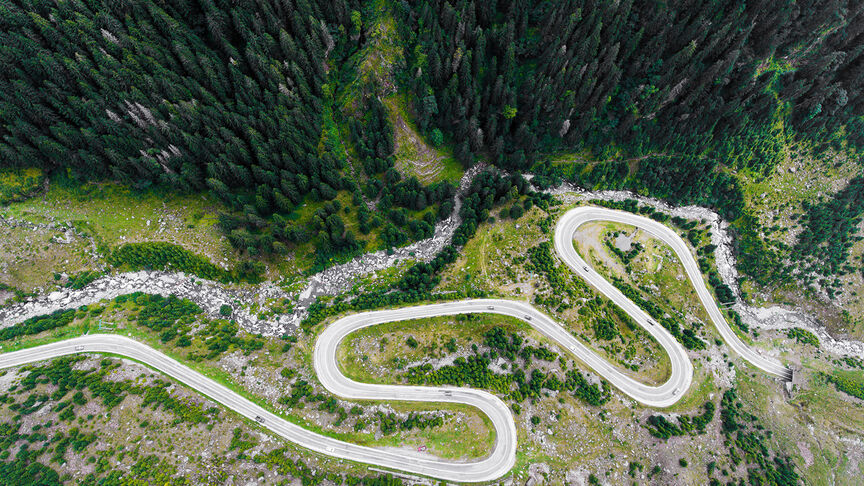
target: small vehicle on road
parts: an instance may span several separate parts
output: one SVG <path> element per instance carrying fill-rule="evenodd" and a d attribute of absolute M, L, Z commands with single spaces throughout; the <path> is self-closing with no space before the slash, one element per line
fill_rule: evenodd
<path fill-rule="evenodd" d="M 446 390 L 442 393 L 444 393 L 444 396 L 449 397 L 453 396 L 452 395 L 452 391 L 448 390 Z"/>
<path fill-rule="evenodd" d="M 675 388 L 674 390 L 673 388 L 672 394 L 673 396 L 677 396 L 678 392 L 679 392 L 679 388 Z"/>
<path fill-rule="evenodd" d="M 76 352 L 85 350 L 83 345 L 78 345 L 74 347 Z"/>
<path fill-rule="evenodd" d="M 496 308 L 492 305 L 490 305 L 486 307 L 488 308 L 486 309 L 490 310 L 494 310 Z"/>
<path fill-rule="evenodd" d="M 529 321 L 533 320 L 532 319 L 532 316 L 528 315 L 525 315 L 524 318 L 525 319 Z"/>
<path fill-rule="evenodd" d="M 265 420 L 264 418 L 260 416 L 256 416 L 255 419 L 256 422 L 264 424 Z"/>
<path fill-rule="evenodd" d="M 417 448 L 418 453 L 419 452 L 425 452 L 427 449 L 428 448 L 424 445 L 422 445 Z"/>
<path fill-rule="evenodd" d="M 331 453 L 335 451 L 334 447 L 326 447 L 326 451 Z"/>

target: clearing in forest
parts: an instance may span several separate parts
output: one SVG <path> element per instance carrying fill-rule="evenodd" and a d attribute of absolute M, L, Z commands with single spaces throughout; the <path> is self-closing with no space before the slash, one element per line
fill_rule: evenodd
<path fill-rule="evenodd" d="M 464 170 L 449 149 L 433 147 L 422 138 L 409 112 L 406 98 L 403 94 L 399 93 L 385 98 L 384 103 L 387 108 L 394 131 L 394 137 L 396 168 L 406 177 L 415 176 L 423 185 L 444 180 L 457 183 L 463 174 Z"/>

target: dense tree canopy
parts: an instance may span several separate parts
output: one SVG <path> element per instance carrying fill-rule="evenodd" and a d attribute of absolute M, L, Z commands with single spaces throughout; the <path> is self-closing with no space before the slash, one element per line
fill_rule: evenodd
<path fill-rule="evenodd" d="M 465 157 L 484 150 L 511 167 L 523 167 L 546 148 L 614 143 L 639 154 L 658 150 L 696 154 L 718 142 L 726 156 L 746 149 L 746 156 L 731 158 L 732 165 L 761 167 L 770 164 L 771 143 L 761 140 L 772 132 L 765 125 L 777 108 L 776 95 L 791 107 L 796 128 L 813 134 L 847 125 L 858 128 L 854 141 L 860 141 L 861 116 L 864 112 L 864 77 L 860 76 L 864 19 L 860 3 L 837 0 L 744 2 L 737 0 L 651 2 L 575 0 L 545 1 L 495 1 L 489 2 L 430 0 L 403 4 L 405 37 L 416 41 L 411 66 L 421 124 L 440 126 L 454 134 L 458 153 Z"/>
<path fill-rule="evenodd" d="M 7 164 L 65 168 L 85 178 L 110 176 L 137 184 L 164 182 L 182 187 L 209 188 L 238 204 L 249 204 L 266 213 L 280 197 L 292 200 L 306 192 L 342 186 L 335 160 L 317 156 L 314 145 L 321 128 L 321 87 L 326 75 L 323 63 L 334 44 L 325 21 L 337 24 L 347 16 L 343 2 L 237 2 L 211 1 L 129 2 L 67 2 L 52 4 L 24 0 L 3 4 L 0 37 L 3 75 L 0 79 L 1 150 Z"/>
<path fill-rule="evenodd" d="M 790 136 L 808 140 L 815 149 L 863 146 L 864 135 L 864 4 L 847 0 L 732 0 L 651 2 L 579 0 L 424 0 L 387 4 L 387 14 L 394 17 L 400 45 L 394 80 L 356 75 L 356 61 L 373 35 L 365 16 L 381 13 L 360 0 L 207 0 L 42 2 L 11 0 L 0 6 L 0 167 L 35 166 L 79 180 L 115 179 L 140 187 L 157 184 L 181 190 L 209 190 L 224 200 L 229 209 L 219 222 L 233 245 L 251 255 L 284 254 L 293 246 L 314 242 L 316 268 L 363 250 L 370 240 L 388 248 L 429 236 L 436 220 L 450 214 L 454 189 L 449 182 L 425 186 L 394 167 L 394 130 L 378 85 L 344 97 L 345 86 L 396 81 L 422 134 L 436 146 L 446 141 L 466 167 L 482 156 L 505 168 L 538 172 L 538 185 L 566 178 L 586 187 L 628 188 L 682 203 L 709 204 L 737 223 L 749 247 L 756 247 L 759 232 L 747 211 L 736 171 L 770 172 L 783 155 L 783 140 Z M 832 203 L 815 206 L 797 253 L 839 267 L 863 206 L 849 203 L 858 183 Z M 835 232 L 823 216 L 837 207 L 846 222 Z M 752 275 L 769 275 L 771 258 L 769 263 L 743 262 Z M 561 152 L 591 154 L 552 164 L 548 156 Z"/>

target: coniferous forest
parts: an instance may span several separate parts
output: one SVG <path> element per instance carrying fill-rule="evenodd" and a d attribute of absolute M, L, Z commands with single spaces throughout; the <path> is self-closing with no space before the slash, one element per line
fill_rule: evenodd
<path fill-rule="evenodd" d="M 864 15 L 864 0 L 0 0 L 0 354 L 30 349 L 0 361 L 0 484 L 317 484 L 384 485 L 461 479 L 518 484 L 857 484 L 864 447 Z M 694 261 L 650 226 L 611 216 L 569 226 L 565 213 L 588 204 L 643 215 L 681 236 Z M 101 355 L 103 334 L 128 337 L 159 351 L 152 368 Z M 468 386 L 497 394 L 499 401 L 453 389 L 391 395 L 358 384 Z M 388 450 L 387 460 L 328 439 Z M 78 336 L 71 355 L 41 365 L 19 361 L 69 353 Z M 317 440 L 273 420 L 278 416 L 305 429 Z M 340 324 L 340 339 L 319 347 Z M 183 380 L 164 381 L 158 369 Z"/>
<path fill-rule="evenodd" d="M 79 181 L 115 180 L 140 188 L 155 185 L 178 191 L 211 191 L 227 205 L 219 224 L 234 246 L 253 255 L 289 252 L 292 246 L 314 240 L 322 266 L 333 255 L 355 254 L 367 248 L 363 235 L 375 232 L 385 248 L 430 236 L 435 221 L 450 214 L 453 183 L 424 184 L 395 170 L 393 130 L 379 96 L 367 93 L 350 113 L 333 100 L 370 35 L 362 26 L 371 4 L 354 0 L 266 0 L 62 1 L 5 0 L 0 7 L 0 157 L 2 166 L 35 167 Z M 395 73 L 423 135 L 446 142 L 465 168 L 483 160 L 507 170 L 536 173 L 535 185 L 544 187 L 566 179 L 588 188 L 627 188 L 676 203 L 710 205 L 735 224 L 743 244 L 742 269 L 751 275 L 785 279 L 769 249 L 758 246 L 760 229 L 748 213 L 736 171 L 770 173 L 778 161 L 780 136 L 807 140 L 815 152 L 859 149 L 864 142 L 864 3 L 840 0 L 610 2 L 574 0 L 493 2 L 420 0 L 384 3 L 395 18 L 404 56 Z M 800 220 L 805 232 L 793 251 L 826 268 L 841 269 L 863 207 L 855 202 L 857 182 L 834 201 L 814 202 Z M 307 202 L 326 203 L 300 222 L 296 211 Z M 591 153 L 566 163 L 550 163 L 553 155 Z M 344 218 L 355 210 L 356 228 L 348 229 Z"/>

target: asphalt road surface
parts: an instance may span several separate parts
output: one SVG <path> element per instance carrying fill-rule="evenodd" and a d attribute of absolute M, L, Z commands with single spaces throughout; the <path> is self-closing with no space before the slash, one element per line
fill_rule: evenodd
<path fill-rule="evenodd" d="M 0 355 L 0 369 L 82 352 L 112 353 L 134 359 L 162 372 L 245 417 L 256 421 L 276 434 L 318 453 L 386 468 L 457 482 L 478 482 L 495 480 L 507 474 L 516 461 L 517 433 L 509 408 L 497 397 L 487 392 L 470 388 L 365 384 L 348 379 L 340 370 L 337 360 L 337 347 L 347 335 L 362 328 L 389 322 L 437 316 L 471 313 L 495 313 L 522 319 L 592 368 L 599 375 L 627 395 L 647 406 L 664 407 L 672 405 L 682 397 L 692 382 L 693 368 L 684 348 L 673 336 L 589 266 L 576 252 L 572 243 L 573 234 L 582 224 L 592 221 L 611 221 L 637 226 L 672 247 L 682 263 L 711 319 L 728 345 L 753 365 L 769 373 L 788 378 L 789 372 L 782 364 L 750 349 L 732 331 L 706 287 L 694 259 L 682 239 L 670 229 L 653 220 L 626 212 L 585 206 L 573 209 L 563 216 L 556 227 L 554 248 L 569 267 L 624 310 L 656 339 L 670 357 L 671 369 L 669 380 L 658 386 L 648 386 L 633 379 L 589 349 L 549 316 L 524 302 L 496 299 L 478 299 L 368 312 L 343 317 L 324 330 L 317 340 L 313 356 L 315 370 L 322 385 L 334 394 L 348 399 L 460 403 L 476 407 L 488 416 L 496 432 L 495 444 L 489 456 L 477 460 L 460 462 L 441 459 L 430 455 L 355 445 L 311 432 L 276 415 L 225 387 L 146 345 L 120 335 L 90 335 Z"/>
<path fill-rule="evenodd" d="M 775 359 L 763 355 L 747 346 L 734 332 L 730 327 L 707 288 L 696 261 L 682 238 L 668 227 L 652 219 L 627 212 L 589 206 L 582 206 L 569 211 L 558 221 L 555 233 L 555 249 L 570 268 L 633 317 L 639 316 L 638 322 L 645 327 L 645 323 L 650 317 L 595 271 L 578 255 L 572 243 L 572 236 L 581 225 L 593 221 L 607 221 L 628 224 L 639 228 L 670 246 L 682 263 L 686 273 L 708 315 L 727 345 L 743 358 L 759 369 L 787 380 L 791 378 L 791 371 Z M 658 326 L 652 325 L 649 330 Z"/>

